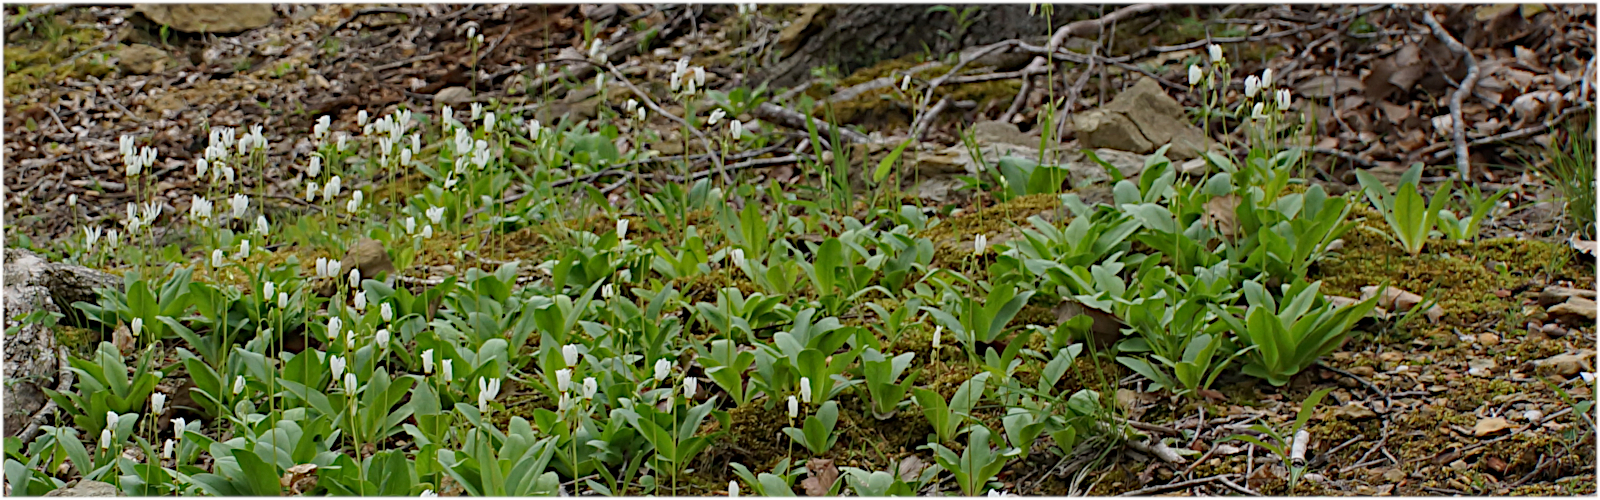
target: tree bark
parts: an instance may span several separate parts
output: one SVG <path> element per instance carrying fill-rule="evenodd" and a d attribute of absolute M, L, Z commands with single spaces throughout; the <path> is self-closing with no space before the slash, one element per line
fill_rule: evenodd
<path fill-rule="evenodd" d="M 798 47 L 786 54 L 758 79 L 773 86 L 788 87 L 804 82 L 815 67 L 836 66 L 842 74 L 848 74 L 881 61 L 925 51 L 934 56 L 941 56 L 968 47 L 1013 39 L 1048 38 L 1053 30 L 1074 19 L 1093 15 L 1092 6 L 1057 5 L 1050 20 L 1041 14 L 1029 15 L 1029 6 L 1024 4 L 978 5 L 962 26 L 957 14 L 925 4 L 909 5 L 862 4 L 821 6 L 804 31 L 792 27 L 797 32 L 811 32 L 796 39 L 783 41 Z M 958 13 L 965 12 L 971 5 L 950 5 Z"/>

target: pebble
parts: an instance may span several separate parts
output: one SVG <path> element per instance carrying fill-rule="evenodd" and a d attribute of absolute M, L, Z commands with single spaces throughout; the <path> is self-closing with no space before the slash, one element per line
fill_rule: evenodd
<path fill-rule="evenodd" d="M 1524 413 L 1524 418 L 1532 422 L 1537 422 L 1543 418 L 1543 412 L 1536 410 L 1529 410 Z"/>
<path fill-rule="evenodd" d="M 1484 333 L 1479 335 L 1477 339 L 1478 343 L 1486 347 L 1492 347 L 1499 344 L 1500 340 L 1499 336 L 1492 333 Z"/>

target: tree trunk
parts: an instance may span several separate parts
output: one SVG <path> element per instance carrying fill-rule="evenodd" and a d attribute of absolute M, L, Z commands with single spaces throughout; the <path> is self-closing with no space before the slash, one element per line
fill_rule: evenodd
<path fill-rule="evenodd" d="M 1013 39 L 1047 38 L 1052 30 L 1074 19 L 1093 15 L 1093 6 L 1057 5 L 1050 20 L 1041 14 L 1029 15 L 1029 6 L 1024 4 L 978 5 L 950 5 L 954 12 L 927 5 L 862 4 L 846 5 L 808 6 L 806 12 L 811 15 L 798 21 L 807 24 L 789 28 L 780 42 L 786 46 L 781 59 L 759 78 L 772 86 L 789 87 L 805 81 L 815 67 L 836 66 L 843 75 L 882 61 L 924 51 L 938 57 L 968 47 Z M 962 19 L 957 19 L 970 7 L 977 7 Z"/>

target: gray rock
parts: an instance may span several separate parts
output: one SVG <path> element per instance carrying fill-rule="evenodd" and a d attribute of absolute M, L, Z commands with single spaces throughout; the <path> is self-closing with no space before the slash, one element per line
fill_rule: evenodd
<path fill-rule="evenodd" d="M 1071 152 L 1066 155 L 1065 165 L 1068 169 L 1069 181 L 1074 188 L 1107 181 L 1111 179 L 1104 166 L 1094 161 L 1082 152 Z M 1139 175 L 1144 168 L 1147 156 L 1120 150 L 1103 148 L 1094 150 L 1096 157 L 1112 165 L 1126 178 L 1133 178 Z"/>
<path fill-rule="evenodd" d="M 172 3 L 168 4 L 140 4 L 135 6 L 135 11 L 159 24 L 166 25 L 175 30 L 192 33 L 237 33 L 270 25 L 276 19 L 276 14 L 269 4 L 189 4 Z"/>
<path fill-rule="evenodd" d="M 161 71 L 170 66 L 171 62 L 170 58 L 163 50 L 144 44 L 133 44 L 122 48 L 119 52 L 120 68 L 124 73 L 132 75 L 142 75 Z"/>
<path fill-rule="evenodd" d="M 1015 124 L 997 121 L 983 121 L 973 125 L 974 140 L 979 144 L 1006 144 L 1036 148 L 1039 144 L 1039 138 L 1030 136 L 1021 132 Z"/>
<path fill-rule="evenodd" d="M 107 497 L 122 496 L 119 490 L 114 486 L 108 483 L 98 481 L 82 480 L 75 486 L 53 490 L 43 495 L 46 497 Z"/>
<path fill-rule="evenodd" d="M 1133 121 L 1123 114 L 1107 110 L 1091 110 L 1075 116 L 1072 123 L 1078 141 L 1085 146 L 1096 148 L 1107 148 L 1138 153 L 1150 153 L 1157 147 L 1141 134 L 1139 127 Z"/>
<path fill-rule="evenodd" d="M 6 248 L 4 268 L 5 287 L 4 322 L 6 328 L 18 327 L 15 333 L 6 335 L 3 341 L 3 376 L 6 381 L 2 394 L 5 409 L 3 420 L 6 436 L 14 436 L 22 431 L 31 415 L 42 407 L 48 399 L 40 388 L 46 386 L 53 389 L 59 369 L 56 355 L 58 344 L 51 330 L 36 323 L 23 323 L 22 318 L 36 310 L 72 314 L 68 311 L 74 301 L 96 301 L 95 289 L 105 287 L 121 287 L 121 280 L 113 275 L 83 267 L 51 263 L 26 250 Z"/>
<path fill-rule="evenodd" d="M 1578 296 L 1572 296 L 1562 303 L 1548 309 L 1548 313 L 1551 318 L 1570 327 L 1577 327 L 1594 324 L 1597 317 L 1596 310 L 1596 301 Z"/>
<path fill-rule="evenodd" d="M 470 90 L 464 87 L 454 86 L 456 87 L 447 87 L 437 92 L 434 97 L 434 102 L 436 106 L 449 105 L 455 106 L 472 101 L 472 95 Z"/>

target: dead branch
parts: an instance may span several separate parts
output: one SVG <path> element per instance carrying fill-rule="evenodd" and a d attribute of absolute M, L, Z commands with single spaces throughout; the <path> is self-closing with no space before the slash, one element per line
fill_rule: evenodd
<path fill-rule="evenodd" d="M 1558 125 L 1571 116 L 1581 112 L 1593 111 L 1591 106 L 1587 105 L 1575 107 L 1565 110 L 1554 118 L 1533 126 L 1504 133 L 1475 139 L 1469 142 L 1467 146 L 1475 146 L 1521 138 L 1541 133 Z M 1438 151 L 1433 154 L 1434 159 L 1441 159 L 1452 152 L 1448 151 Z"/>
<path fill-rule="evenodd" d="M 678 123 L 686 128 L 700 140 L 708 153 L 712 154 L 711 159 L 719 170 L 723 168 L 723 163 L 713 142 L 701 131 L 682 118 L 676 116 L 657 105 L 650 96 L 636 86 L 612 64 L 607 62 L 605 66 L 608 71 L 642 101 L 645 105 L 649 107 L 659 115 L 664 116 Z M 731 178 L 724 172 L 722 176 L 725 183 L 731 184 Z"/>
<path fill-rule="evenodd" d="M 806 115 L 766 101 L 751 111 L 757 118 L 793 129 L 802 130 L 807 130 L 807 120 Z M 867 136 L 843 127 L 837 127 L 837 131 L 841 138 L 847 142 L 858 144 L 865 144 L 871 142 Z M 821 122 L 814 122 L 819 134 L 827 136 L 835 130 L 834 126 Z"/>
<path fill-rule="evenodd" d="M 1061 27 L 1053 34 L 1047 46 L 1049 52 L 1056 52 L 1069 37 L 1101 30 L 1105 25 L 1149 11 L 1164 8 L 1167 4 L 1136 4 L 1119 9 L 1100 18 L 1074 22 Z"/>
<path fill-rule="evenodd" d="M 1025 77 L 1022 81 L 1022 85 L 1010 106 L 1007 109 L 999 118 L 999 121 L 1009 123 L 1026 101 L 1033 88 L 1033 82 L 1031 77 Z"/>
<path fill-rule="evenodd" d="M 78 6 L 77 4 L 50 4 L 31 11 L 10 23 L 6 26 L 5 33 L 8 35 L 13 31 L 19 28 L 30 21 L 43 16 L 55 15 L 56 14 Z"/>
<path fill-rule="evenodd" d="M 1226 475 L 1212 476 L 1191 480 L 1148 487 L 1123 493 L 1117 496 L 1143 496 L 1148 494 L 1188 488 L 1228 478 L 1233 474 L 1224 474 Z"/>
<path fill-rule="evenodd" d="M 941 98 L 939 102 L 937 103 L 920 118 L 912 129 L 911 138 L 916 141 L 920 141 L 935 119 L 951 104 L 948 98 Z"/>
<path fill-rule="evenodd" d="M 1468 71 L 1451 99 L 1450 106 L 1456 159 L 1459 172 L 1464 180 L 1471 180 L 1471 170 L 1465 133 L 1464 118 L 1461 110 L 1463 98 L 1471 93 L 1478 76 L 1478 67 L 1474 56 L 1434 18 L 1431 12 L 1423 10 L 1424 21 L 1432 29 L 1432 33 L 1449 47 L 1451 51 L 1461 55 L 1466 62 Z"/>

